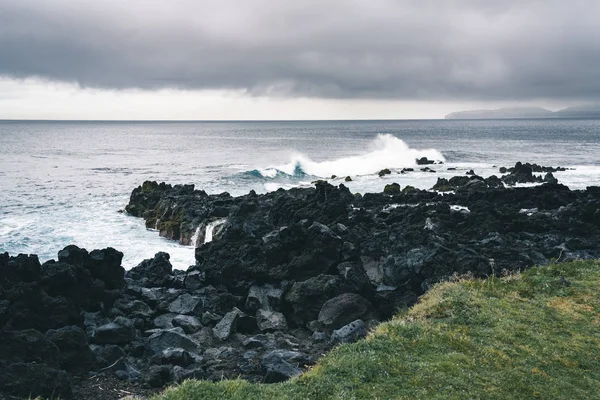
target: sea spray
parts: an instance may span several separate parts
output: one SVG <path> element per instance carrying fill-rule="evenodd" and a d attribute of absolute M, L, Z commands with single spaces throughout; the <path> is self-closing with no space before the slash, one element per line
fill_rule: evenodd
<path fill-rule="evenodd" d="M 280 166 L 254 170 L 253 173 L 258 173 L 264 178 L 274 179 L 283 173 L 288 176 L 293 177 L 313 176 L 314 177 L 327 178 L 333 175 L 344 176 L 350 176 L 374 174 L 384 168 L 396 168 L 415 167 L 417 159 L 424 157 L 439 162 L 444 162 L 445 159 L 441 152 L 435 149 L 411 149 L 404 141 L 390 134 L 379 134 L 370 145 L 370 149 L 364 154 L 327 161 L 317 162 L 302 154 L 295 154 L 289 163 Z"/>

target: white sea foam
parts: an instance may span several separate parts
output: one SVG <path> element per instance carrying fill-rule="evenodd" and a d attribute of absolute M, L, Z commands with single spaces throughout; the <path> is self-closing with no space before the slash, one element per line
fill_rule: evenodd
<path fill-rule="evenodd" d="M 410 148 L 405 142 L 390 134 L 380 134 L 371 144 L 370 148 L 365 154 L 328 161 L 317 162 L 302 154 L 296 154 L 288 164 L 274 168 L 290 175 L 296 175 L 300 170 L 306 174 L 313 176 L 326 178 L 332 175 L 350 176 L 373 174 L 385 168 L 395 168 L 416 167 L 416 159 L 426 157 L 431 160 L 444 162 L 445 158 L 439 150 L 431 149 L 418 150 Z M 262 176 L 271 176 L 273 169 L 261 170 Z"/>
<path fill-rule="evenodd" d="M 264 169 L 260 169 L 258 170 L 262 176 L 269 178 L 275 178 L 277 174 L 277 169 L 273 168 L 266 168 Z"/>

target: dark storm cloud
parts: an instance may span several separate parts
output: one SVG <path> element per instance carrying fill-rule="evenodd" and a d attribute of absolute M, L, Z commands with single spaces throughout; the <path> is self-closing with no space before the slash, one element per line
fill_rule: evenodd
<path fill-rule="evenodd" d="M 514 0 L 504 1 L 448 0 L 288 1 L 253 0 L 193 1 L 186 0 L 158 1 L 0 0 L 0 75 L 19 78 L 35 76 L 58 81 L 76 82 L 83 86 L 111 88 L 245 89 L 249 94 L 341 98 L 449 99 L 600 99 L 600 2 L 596 0 Z"/>

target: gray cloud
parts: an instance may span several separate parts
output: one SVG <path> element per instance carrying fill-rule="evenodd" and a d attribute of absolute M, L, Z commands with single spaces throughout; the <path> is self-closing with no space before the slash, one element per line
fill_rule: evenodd
<path fill-rule="evenodd" d="M 57 81 L 76 82 L 83 86 L 119 89 L 123 88 L 240 89 L 256 95 L 344 98 L 453 100 L 520 100 L 543 99 L 600 100 L 600 3 L 596 0 L 513 0 L 503 1 L 471 0 L 394 0 L 302 1 L 236 0 L 208 1 L 176 0 L 85 1 L 73 0 L 0 0 L 0 75 L 19 78 L 35 76 Z"/>

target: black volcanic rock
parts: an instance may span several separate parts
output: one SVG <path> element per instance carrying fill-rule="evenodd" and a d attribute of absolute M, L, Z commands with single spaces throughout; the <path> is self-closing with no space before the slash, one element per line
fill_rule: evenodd
<path fill-rule="evenodd" d="M 279 381 L 296 375 L 336 343 L 352 341 L 364 335 L 366 327 L 391 316 L 400 308 L 412 305 L 432 285 L 460 273 L 483 277 L 545 264 L 553 259 L 600 258 L 600 188 L 575 191 L 557 183 L 552 171 L 529 164 L 520 164 L 507 170 L 509 184 L 494 176 L 484 179 L 476 175 L 439 179 L 431 192 L 410 187 L 390 193 L 368 193 L 356 197 L 345 187 L 319 182 L 314 187 L 280 190 L 262 195 L 252 192 L 245 196 L 209 195 L 190 186 L 146 183 L 134 191 L 129 208 L 145 218 L 147 224 L 164 228 L 160 234 L 181 242 L 187 235 L 218 219 L 224 220 L 219 233 L 195 249 L 196 264 L 187 271 L 173 270 L 167 253 L 160 253 L 124 274 L 120 265 L 122 254 L 114 249 L 87 251 L 71 245 L 59 252 L 59 260 L 40 264 L 36 256 L 0 254 L 0 395 L 31 393 L 69 398 L 72 384 L 69 377 L 78 374 L 105 374 L 144 385 L 159 386 L 194 377 L 203 379 L 242 378 L 255 382 Z M 544 181 L 534 187 L 510 187 L 510 179 Z M 167 236 L 167 228 L 180 234 Z"/>
<path fill-rule="evenodd" d="M 156 287 L 169 285 L 172 280 L 171 274 L 173 270 L 169 260 L 170 258 L 169 254 L 162 252 L 158 252 L 153 259 L 147 259 L 143 261 L 137 266 L 128 271 L 125 276 L 134 281 L 141 286 L 146 287 Z"/>

